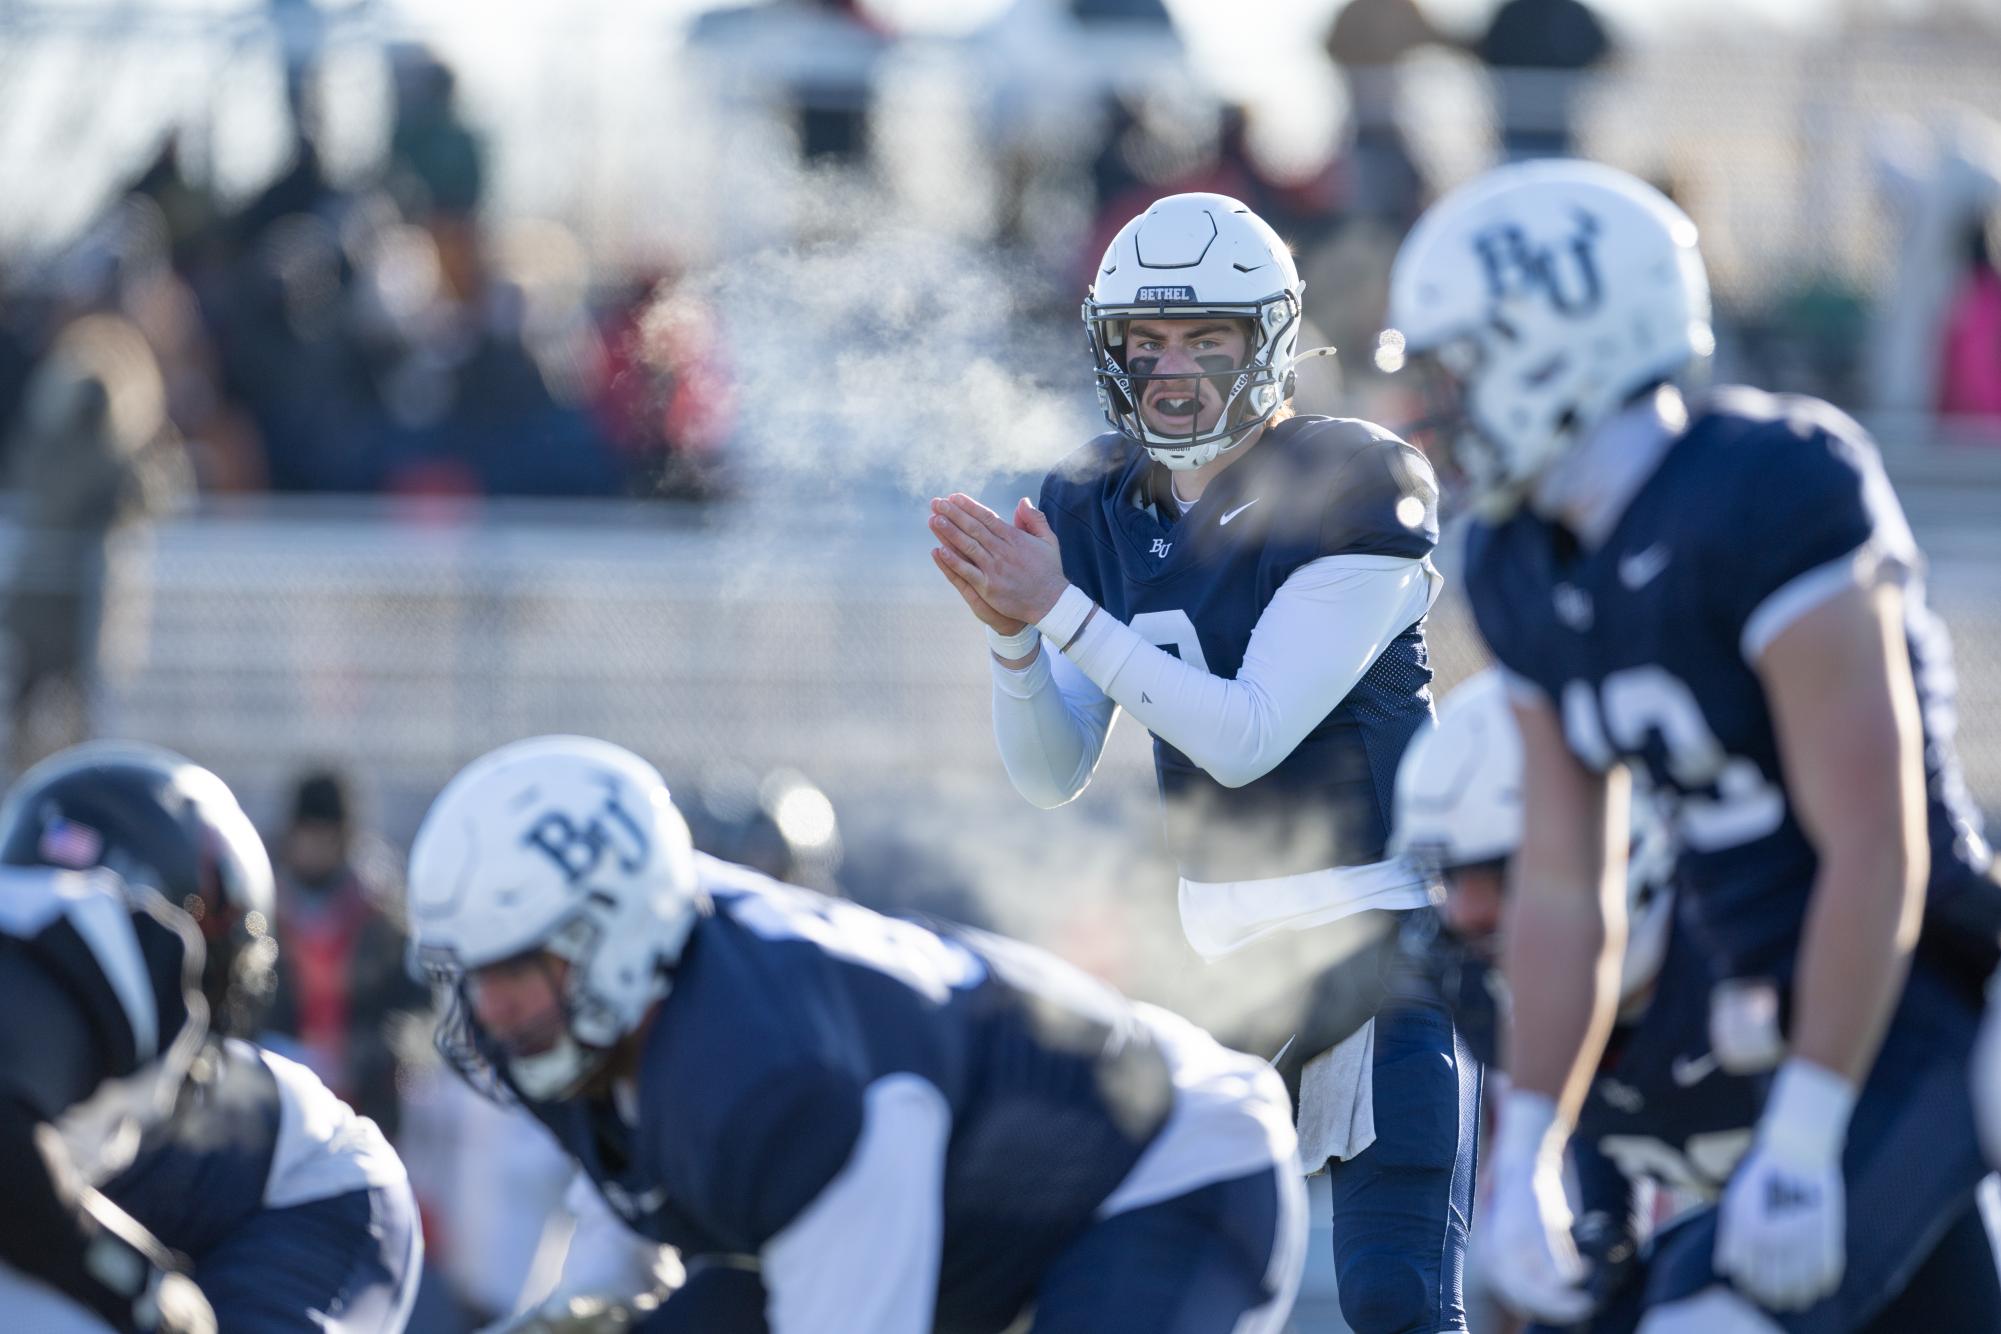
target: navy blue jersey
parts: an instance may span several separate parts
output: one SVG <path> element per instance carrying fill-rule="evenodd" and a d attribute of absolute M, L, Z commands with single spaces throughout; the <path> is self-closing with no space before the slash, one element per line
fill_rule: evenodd
<path fill-rule="evenodd" d="M 277 1080 L 252 1047 L 238 1042 L 209 1043 L 191 1069 L 171 1118 L 147 1133 L 132 1164 L 103 1186 L 104 1193 L 171 1247 L 197 1257 L 263 1209 L 283 1114 Z"/>
<path fill-rule="evenodd" d="M 1276 591 L 1296 569 L 1322 557 L 1345 554 L 1424 558 L 1437 544 L 1436 484 L 1423 455 L 1379 427 L 1357 420 L 1296 416 L 1269 429 L 1244 457 L 1216 476 L 1195 508 L 1177 518 L 1165 470 L 1115 432 L 1100 436 L 1060 464 L 1044 483 L 1040 505 L 1059 539 L 1066 578 L 1149 641 L 1222 678 L 1236 676 L 1256 623 Z M 1227 788 L 1156 736 L 1154 748 L 1169 837 L 1185 879 L 1207 882 L 1259 879 L 1379 861 L 1387 838 L 1395 768 L 1412 733 L 1429 716 L 1431 675 L 1421 620 L 1397 635 L 1347 696 L 1270 772 L 1240 788 Z"/>
<path fill-rule="evenodd" d="M 1602 547 L 1585 551 L 1557 526 L 1524 511 L 1499 526 L 1475 524 L 1469 539 L 1466 582 L 1480 629 L 1498 659 L 1560 707 L 1570 748 L 1592 768 L 1632 760 L 1674 804 L 1681 851 L 1677 882 L 1690 925 L 1723 977 L 1787 977 L 1818 861 L 1788 804 L 1772 717 L 1752 661 L 1789 608 L 1851 574 L 1854 562 L 1887 560 L 1916 569 L 1919 557 L 1873 445 L 1857 424 L 1819 401 L 1727 388 L 1705 404 L 1636 494 Z M 1913 586 L 1907 599 L 1910 654 L 1922 706 L 1932 849 L 1931 902 L 1992 890 L 1987 849 L 1961 782 L 1952 740 L 1954 682 L 1946 637 Z"/>
<path fill-rule="evenodd" d="M 1574 1139 L 1611 1161 L 1630 1182 L 1645 1178 L 1714 1199 L 1747 1146 L 1763 1100 L 1767 1080 L 1724 1073 L 1710 1048 L 1709 1019 L 1713 975 L 1684 928 L 1674 926 L 1652 999 L 1639 1019 L 1615 1029 L 1578 1118 Z"/>
<path fill-rule="evenodd" d="M 1169 1066 L 1150 1031 L 1127 1003 L 1101 984 L 1042 953 L 977 933 L 937 932 L 703 858 L 703 877 L 713 907 L 697 923 L 640 1049 L 636 1109 L 594 1096 L 532 1107 L 635 1231 L 695 1254 L 755 1254 L 813 1201 L 847 1162 L 862 1131 L 866 1091 L 886 1075 L 915 1074 L 936 1087 L 950 1109 L 937 1326 L 946 1330 L 1000 1330 L 1019 1314 L 1049 1261 L 1082 1231 L 1164 1125 L 1175 1096 Z"/>

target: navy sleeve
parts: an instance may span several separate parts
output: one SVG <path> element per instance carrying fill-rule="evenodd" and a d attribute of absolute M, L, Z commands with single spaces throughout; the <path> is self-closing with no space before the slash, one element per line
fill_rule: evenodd
<path fill-rule="evenodd" d="M 1755 428 L 1732 447 L 1742 453 L 1730 505 L 1718 508 L 1728 522 L 1707 544 L 1708 586 L 1713 590 L 1725 629 L 1748 648 L 1765 637 L 1753 618 L 1783 614 L 1785 593 L 1803 587 L 1795 582 L 1824 570 L 1840 578 L 1843 559 L 1874 542 L 1877 555 L 1912 569 L 1918 561 L 1915 544 L 1872 442 L 1862 428 L 1829 406 L 1810 400 L 1793 400 L 1787 414 Z"/>
<path fill-rule="evenodd" d="M 1505 592 L 1505 530 L 1476 520 L 1466 528 L 1462 578 L 1476 626 L 1492 657 L 1512 674 L 1541 684 L 1521 639 L 1517 609 Z"/>
<path fill-rule="evenodd" d="M 1430 555 L 1439 541 L 1438 489 L 1432 469 L 1421 453 L 1381 428 L 1370 426 L 1373 441 L 1355 453 L 1336 474 L 1333 493 L 1320 527 L 1318 555 L 1357 554 L 1393 556 L 1416 559 Z"/>
<path fill-rule="evenodd" d="M 863 1119 L 863 1090 L 852 1075 L 816 1063 L 777 1069 L 723 1109 L 709 1136 L 706 1152 L 688 1144 L 703 1160 L 694 1166 L 704 1185 L 696 1209 L 730 1250 L 754 1254 L 795 1219 L 841 1171 L 859 1140 Z M 663 1135 L 685 1134 L 686 1127 L 662 1126 Z"/>

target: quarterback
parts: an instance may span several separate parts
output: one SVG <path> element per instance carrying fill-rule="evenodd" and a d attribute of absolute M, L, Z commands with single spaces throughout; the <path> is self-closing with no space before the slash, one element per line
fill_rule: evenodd
<path fill-rule="evenodd" d="M 1386 851 L 1394 770 L 1411 734 L 1431 716 L 1424 621 L 1441 583 L 1428 557 L 1437 541 L 1436 485 L 1423 455 L 1372 423 L 1293 413 L 1302 287 L 1286 244 L 1239 201 L 1213 194 L 1165 197 L 1119 231 L 1100 263 L 1082 312 L 1108 430 L 1062 461 L 1007 521 L 962 494 L 932 503 L 933 559 L 989 631 L 995 732 L 1005 767 L 1020 794 L 1045 809 L 1071 800 L 1088 784 L 1116 715 L 1129 712 L 1151 732 L 1168 842 L 1179 864 L 1179 907 L 1186 938 L 1220 976 L 1266 971 L 1265 949 L 1309 933 L 1393 937 L 1404 914 L 1429 911 L 1426 883 Z M 1332 1175 L 1335 1255 L 1343 1313 L 1361 1334 L 1464 1329 L 1460 1279 L 1471 1188 L 1479 1075 L 1437 999 L 1372 952 L 1300 982 L 1296 1025 L 1267 1043 L 1232 1035 L 1275 1060 L 1297 1096 L 1304 1162 Z M 1327 979 L 1361 973 L 1369 996 L 1359 1015 L 1323 1001 Z"/>

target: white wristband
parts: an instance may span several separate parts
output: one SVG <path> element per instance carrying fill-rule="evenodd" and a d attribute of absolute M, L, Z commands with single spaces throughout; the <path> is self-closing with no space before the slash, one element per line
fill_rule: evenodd
<path fill-rule="evenodd" d="M 1786 1061 L 1775 1075 L 1759 1125 L 1758 1138 L 1775 1152 L 1793 1160 L 1827 1164 L 1840 1156 L 1857 1093 L 1848 1080 L 1807 1060 L 1795 1057 Z"/>
<path fill-rule="evenodd" d="M 1002 635 L 990 626 L 986 628 L 987 641 L 994 656 L 1004 661 L 1016 661 L 1028 657 L 1038 646 L 1042 634 L 1032 623 L 1013 635 Z"/>
<path fill-rule="evenodd" d="M 1550 1096 L 1521 1089 L 1512 1089 L 1507 1095 L 1500 1110 L 1495 1150 L 1496 1161 L 1504 1171 L 1512 1165 L 1533 1166 L 1544 1159 L 1559 1160 L 1568 1132 L 1558 1124 L 1557 1105 Z"/>
<path fill-rule="evenodd" d="M 1038 623 L 1041 631 L 1059 651 L 1074 641 L 1078 632 L 1096 609 L 1096 605 L 1088 595 L 1074 585 L 1067 585 L 1057 601 Z"/>

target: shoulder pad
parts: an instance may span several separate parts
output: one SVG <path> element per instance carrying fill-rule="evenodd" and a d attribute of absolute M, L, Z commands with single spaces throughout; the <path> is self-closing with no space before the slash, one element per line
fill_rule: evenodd
<path fill-rule="evenodd" d="M 1097 488 L 1108 478 L 1121 472 L 1131 461 L 1132 456 L 1128 441 L 1116 432 L 1106 432 L 1095 437 L 1060 460 L 1049 472 L 1045 485 L 1045 492 L 1061 487 Z"/>
<path fill-rule="evenodd" d="M 1353 419 L 1321 419 L 1297 436 L 1302 446 L 1325 458 L 1331 469 L 1324 501 L 1327 510 L 1321 525 L 1320 554 L 1372 554 L 1422 559 L 1434 549 L 1439 541 L 1438 487 L 1431 465 L 1422 453 L 1379 424 Z"/>

